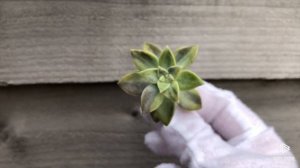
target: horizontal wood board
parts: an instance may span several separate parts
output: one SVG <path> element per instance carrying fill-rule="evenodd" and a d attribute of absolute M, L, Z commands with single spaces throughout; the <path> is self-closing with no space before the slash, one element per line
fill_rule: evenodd
<path fill-rule="evenodd" d="M 135 111 L 138 104 L 138 99 L 125 94 L 113 83 L 106 84 L 84 84 L 40 85 L 29 85 L 0 87 L 0 168 L 108 168 L 153 168 L 157 163 L 175 161 L 175 158 L 158 157 L 151 153 L 143 144 L 144 134 L 151 129 Z M 263 118 L 269 125 L 273 125 L 286 142 L 290 146 L 296 157 L 300 160 L 300 110 L 300 80 L 276 81 L 230 80 L 232 81 L 210 81 L 218 86 L 232 90 L 247 104 Z"/>
<path fill-rule="evenodd" d="M 52 0 L 38 1 L 32 0 L 13 0 L 9 1 L 1 0 L 0 5 L 0 83 L 4 84 L 51 83 L 76 82 L 104 82 L 115 81 L 123 74 L 133 69 L 128 49 L 141 47 L 144 41 L 155 42 L 164 46 L 169 45 L 174 48 L 181 45 L 198 44 L 200 48 L 199 57 L 191 68 L 205 79 L 241 79 L 260 78 L 269 79 L 300 78 L 300 9 L 300 1 L 294 0 L 253 0 L 249 1 L 229 0 L 215 0 L 211 1 L 205 0 L 162 0 L 103 0 L 99 1 L 91 0 L 64 0 L 60 1 Z"/>

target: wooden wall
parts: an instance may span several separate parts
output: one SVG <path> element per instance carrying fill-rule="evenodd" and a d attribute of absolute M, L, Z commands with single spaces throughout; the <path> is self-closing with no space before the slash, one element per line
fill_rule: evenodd
<path fill-rule="evenodd" d="M 175 161 L 175 159 L 155 156 L 144 146 L 143 141 L 144 134 L 150 129 L 135 111 L 138 99 L 125 94 L 113 83 L 106 84 L 80 84 L 50 85 L 31 85 L 0 87 L 0 116 L 1 120 L 0 143 L 0 168 L 112 168 L 152 168 L 157 164 L 163 161 Z M 270 125 L 274 126 L 295 154 L 300 160 L 300 148 L 299 144 L 300 130 L 299 120 L 300 116 L 300 84 L 300 80 L 278 81 L 263 81 L 257 80 L 235 81 L 211 81 L 218 86 L 232 90 L 255 111 Z"/>
<path fill-rule="evenodd" d="M 207 79 L 235 78 L 300 78 L 300 21 L 299 8 L 300 2 L 296 0 L 254 0 L 250 1 L 228 0 L 184 0 L 103 0 L 99 1 L 91 0 L 64 0 L 60 1 L 52 0 L 38 1 L 32 0 L 14 1 L 0 1 L 0 83 L 5 84 L 81 82 L 115 81 L 127 71 L 132 69 L 129 48 L 139 48 L 144 41 L 156 42 L 162 45 L 169 45 L 174 48 L 179 45 L 198 44 L 200 48 L 200 54 L 193 68 L 197 73 Z"/>
<path fill-rule="evenodd" d="M 220 79 L 212 82 L 218 85 L 234 91 L 261 116 L 276 129 L 291 148 L 299 160 L 300 158 L 300 124 L 300 80 L 300 1 L 294 0 L 133 0 L 0 0 L 0 168 L 7 168 L 100 168 L 104 167 L 117 168 L 121 167 L 128 168 L 152 167 L 163 161 L 173 161 L 175 159 L 155 156 L 143 145 L 143 136 L 150 128 L 133 112 L 138 100 L 124 94 L 114 83 L 120 76 L 133 69 L 129 52 L 129 48 L 139 48 L 146 41 L 174 47 L 181 45 L 198 44 L 200 48 L 199 57 L 191 68 L 205 79 Z"/>

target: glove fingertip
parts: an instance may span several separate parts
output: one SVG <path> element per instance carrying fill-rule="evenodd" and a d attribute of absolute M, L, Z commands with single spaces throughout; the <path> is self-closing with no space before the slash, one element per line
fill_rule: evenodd
<path fill-rule="evenodd" d="M 145 145 L 153 152 L 156 154 L 161 155 L 170 155 L 170 153 L 168 149 L 167 150 L 167 146 L 161 136 L 155 131 L 151 131 L 146 134 L 144 140 Z"/>

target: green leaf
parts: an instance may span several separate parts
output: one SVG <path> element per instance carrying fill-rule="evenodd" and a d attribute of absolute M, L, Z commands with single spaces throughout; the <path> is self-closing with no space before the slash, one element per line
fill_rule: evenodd
<path fill-rule="evenodd" d="M 173 81 L 170 87 L 164 92 L 163 91 L 164 96 L 165 96 L 174 102 L 178 102 L 179 98 L 179 86 L 177 81 Z"/>
<path fill-rule="evenodd" d="M 196 74 L 189 70 L 185 70 L 181 71 L 178 75 L 176 79 L 178 82 L 180 90 L 189 90 L 201 85 L 205 83 L 196 75 Z"/>
<path fill-rule="evenodd" d="M 160 66 L 158 67 L 159 71 L 159 75 L 163 75 L 164 76 L 168 75 L 169 72 L 164 68 L 163 68 Z"/>
<path fill-rule="evenodd" d="M 171 66 L 173 67 L 169 67 L 168 70 L 169 74 L 171 74 L 175 79 L 181 70 L 181 68 L 177 66 Z"/>
<path fill-rule="evenodd" d="M 150 113 L 150 115 L 153 121 L 157 123 L 158 121 L 159 123 L 159 118 L 157 116 L 156 111 L 154 111 Z"/>
<path fill-rule="evenodd" d="M 190 46 L 181 48 L 176 51 L 176 61 L 177 65 L 183 68 L 187 67 L 188 66 L 193 63 L 198 54 L 198 46 L 193 45 L 195 46 Z"/>
<path fill-rule="evenodd" d="M 163 76 L 161 76 L 157 82 L 157 85 L 159 89 L 160 94 L 161 93 L 168 89 L 170 86 L 170 82 Z"/>
<path fill-rule="evenodd" d="M 180 92 L 179 101 L 179 106 L 180 106 L 185 109 L 188 110 L 197 110 L 201 108 L 201 99 L 198 92 L 194 89 L 186 91 L 182 91 Z"/>
<path fill-rule="evenodd" d="M 158 70 L 159 72 L 158 68 L 151 68 L 138 72 L 139 76 L 140 74 L 141 80 L 142 80 L 148 83 L 153 83 L 153 84 L 157 82 L 158 80 Z"/>
<path fill-rule="evenodd" d="M 122 77 L 118 82 L 118 84 L 121 88 L 123 90 L 127 93 L 131 95 L 140 95 L 145 87 L 153 82 L 149 81 L 147 81 L 145 77 L 144 79 L 138 72 L 132 72 Z"/>
<path fill-rule="evenodd" d="M 157 57 L 160 56 L 161 52 L 161 48 L 157 45 L 152 43 L 144 43 L 143 49 L 146 51 L 150 52 L 157 56 Z"/>
<path fill-rule="evenodd" d="M 165 98 L 163 101 L 163 102 L 159 107 L 159 108 L 154 111 L 153 116 L 152 118 L 157 119 L 159 119 L 163 124 L 167 126 L 170 122 L 173 116 L 175 108 L 175 104 L 171 101 L 169 99 Z"/>
<path fill-rule="evenodd" d="M 138 70 L 144 70 L 150 68 L 157 68 L 158 66 L 158 58 L 152 53 L 146 51 L 138 50 L 131 50 L 131 54 L 133 59 L 133 62 Z"/>
<path fill-rule="evenodd" d="M 160 94 L 158 89 L 156 85 L 153 84 L 146 87 L 143 91 L 141 97 L 141 107 L 143 112 L 151 112 L 155 110 L 162 104 L 164 97 L 162 94 Z"/>
<path fill-rule="evenodd" d="M 161 93 L 168 89 L 170 87 L 170 83 L 167 83 L 159 81 L 158 80 L 157 85 L 159 89 L 160 94 Z"/>
<path fill-rule="evenodd" d="M 170 67 L 175 65 L 176 63 L 175 58 L 172 52 L 169 47 L 168 47 L 164 49 L 159 58 L 159 66 L 164 67 L 162 68 L 168 69 Z"/>

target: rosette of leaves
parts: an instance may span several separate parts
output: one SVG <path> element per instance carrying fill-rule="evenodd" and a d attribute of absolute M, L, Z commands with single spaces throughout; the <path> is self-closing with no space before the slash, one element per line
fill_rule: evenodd
<path fill-rule="evenodd" d="M 131 54 L 136 71 L 127 74 L 120 79 L 118 83 L 121 88 L 130 95 L 141 96 L 141 108 L 143 113 L 150 113 L 153 120 L 157 122 L 160 121 L 165 125 L 169 124 L 172 118 L 176 104 L 177 104 L 182 108 L 188 111 L 196 110 L 201 108 L 201 100 L 199 95 L 195 88 L 196 87 L 203 84 L 203 80 L 194 73 L 186 68 L 193 63 L 198 53 L 198 46 L 191 46 L 179 48 L 173 53 L 171 49 L 167 46 L 163 50 L 155 44 L 145 43 L 142 50 L 136 49 L 131 49 Z"/>

